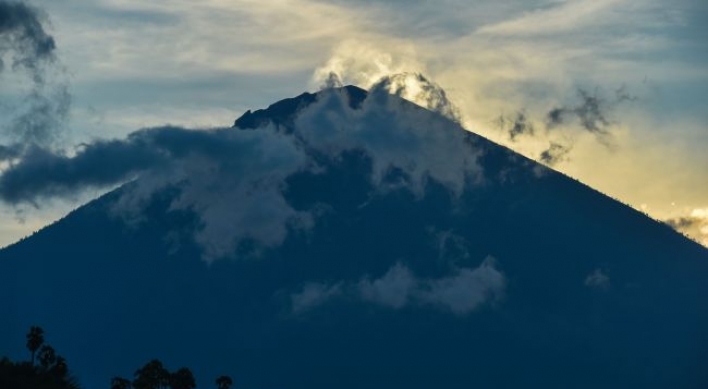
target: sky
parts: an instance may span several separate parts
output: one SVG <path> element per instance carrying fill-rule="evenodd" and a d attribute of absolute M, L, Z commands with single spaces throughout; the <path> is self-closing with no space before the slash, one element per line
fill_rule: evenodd
<path fill-rule="evenodd" d="M 708 32 L 708 3 L 700 0 L 482 1 L 443 0 L 436 2 L 411 1 L 223 0 L 146 2 L 134 0 L 35 0 L 22 3 L 29 6 L 41 28 L 32 23 L 30 46 L 15 38 L 18 27 L 0 18 L 0 126 L 0 145 L 36 144 L 71 155 L 99 139 L 124 138 L 135 130 L 168 124 L 194 128 L 227 127 L 246 110 L 262 108 L 278 100 L 321 88 L 332 72 L 344 83 L 369 88 L 383 77 L 396 75 L 410 99 L 426 106 L 420 74 L 443 89 L 454 106 L 455 115 L 465 128 L 549 165 L 657 219 L 664 220 L 708 246 L 708 236 Z M 63 216 L 66 212 L 116 186 L 108 183 L 57 197 L 0 202 L 0 246 L 7 245 Z M 0 158 L 0 174 L 9 168 L 12 159 Z M 12 2 L 0 1 L 0 9 Z"/>

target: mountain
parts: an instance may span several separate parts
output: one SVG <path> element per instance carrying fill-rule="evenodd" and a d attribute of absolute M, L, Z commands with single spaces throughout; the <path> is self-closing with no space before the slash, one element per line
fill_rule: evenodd
<path fill-rule="evenodd" d="M 24 334 L 31 325 L 43 325 L 49 342 L 64 355 L 86 388 L 108 387 L 111 376 L 131 376 L 137 367 L 155 357 L 171 367 L 190 366 L 202 387 L 211 387 L 215 376 L 230 374 L 237 388 L 471 388 L 631 388 L 704 388 L 708 386 L 708 251 L 664 225 L 572 179 L 465 130 L 452 120 L 377 90 L 367 91 L 350 86 L 284 100 L 238 118 L 234 127 L 197 134 L 218 137 L 208 145 L 212 155 L 189 153 L 203 144 L 190 142 L 173 181 L 149 172 L 78 209 L 30 237 L 0 251 L 0 352 L 24 359 Z M 231 149 L 224 145 L 235 139 L 247 146 Z"/>

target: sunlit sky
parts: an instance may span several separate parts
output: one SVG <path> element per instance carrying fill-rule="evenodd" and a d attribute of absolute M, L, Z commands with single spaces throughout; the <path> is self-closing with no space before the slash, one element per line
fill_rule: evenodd
<path fill-rule="evenodd" d="M 122 137 L 136 129 L 168 123 L 201 128 L 229 125 L 247 109 L 262 108 L 278 100 L 318 89 L 330 72 L 337 73 L 344 82 L 369 87 L 383 76 L 400 73 L 420 73 L 442 87 L 457 107 L 465 127 L 537 160 L 552 142 L 566 150 L 553 167 L 660 220 L 684 218 L 683 231 L 708 246 L 708 4 L 703 0 L 540 0 L 486 1 L 441 0 L 436 2 L 367 0 L 334 1 L 298 0 L 168 0 L 153 2 L 130 0 L 34 0 L 28 3 L 43 9 L 48 21 L 45 28 L 56 39 L 58 64 L 48 83 L 68 86 L 72 103 L 67 118 L 57 130 L 56 143 L 71 152 L 73 145 L 99 138 Z M 73 198 L 19 206 L 0 205 L 0 247 L 9 244 L 47 224 L 109 188 L 82 193 Z M 582 92 L 598 101 L 605 120 L 600 131 L 588 131 L 579 120 L 568 119 L 561 126 L 549 126 L 549 112 L 558 108 L 575 113 L 583 103 Z M 7 69 L 0 76 L 0 108 L 10 113 L 28 92 L 27 75 Z M 534 133 L 526 131 L 512 138 L 509 132 L 521 114 Z M 5 135 L 0 128 L 0 145 Z"/>

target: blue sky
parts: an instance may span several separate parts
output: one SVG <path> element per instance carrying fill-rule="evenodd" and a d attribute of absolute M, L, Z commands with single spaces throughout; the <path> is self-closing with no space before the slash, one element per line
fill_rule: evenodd
<path fill-rule="evenodd" d="M 47 90 L 56 91 L 66 86 L 72 101 L 67 115 L 54 128 L 53 147 L 72 153 L 76 144 L 102 138 L 119 138 L 139 128 L 169 124 L 200 128 L 229 125 L 247 109 L 260 108 L 280 99 L 318 88 L 332 71 L 345 82 L 369 87 L 383 76 L 400 73 L 421 73 L 442 87 L 457 107 L 465 127 L 537 160 L 554 143 L 564 151 L 552 166 L 659 219 L 690 219 L 684 228 L 691 236 L 708 244 L 708 106 L 708 4 L 702 1 L 613 0 L 543 1 L 317 1 L 313 0 L 247 1 L 172 1 L 146 2 L 134 0 L 35 0 L 28 3 L 44 10 L 46 31 L 56 40 L 57 63 L 47 74 Z M 67 211 L 110 188 L 93 188 L 70 197 L 30 205 L 1 205 L 0 245 L 8 244 L 58 218 Z M 0 76 L 0 100 L 10 118 L 32 89 L 26 73 L 6 69 Z M 577 114 L 586 105 L 582 92 L 599 102 L 603 119 L 601 133 L 585 129 Z M 512 138 L 508 131 L 521 113 L 534 131 Z M 559 107 L 570 113 L 561 126 L 548 128 L 548 112 Z M 411 100 L 416 100 L 415 78 L 405 79 Z M 6 123 L 0 123 L 1 145 L 9 140 Z"/>

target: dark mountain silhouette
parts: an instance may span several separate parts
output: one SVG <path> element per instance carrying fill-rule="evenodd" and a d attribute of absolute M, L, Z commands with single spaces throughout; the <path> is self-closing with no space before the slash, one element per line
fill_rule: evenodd
<path fill-rule="evenodd" d="M 86 387 L 108 387 L 112 376 L 130 376 L 138 362 L 158 358 L 171 366 L 189 366 L 197 377 L 214 377 L 228 370 L 237 388 L 434 388 L 602 388 L 704 388 L 708 386 L 708 251 L 664 225 L 572 179 L 548 169 L 451 123 L 452 131 L 460 131 L 460 144 L 474 155 L 479 176 L 468 176 L 462 189 L 446 184 L 445 174 L 428 174 L 419 186 L 410 168 L 392 163 L 376 181 L 377 159 L 364 143 L 332 152 L 330 146 L 305 148 L 318 167 L 290 173 L 280 191 L 294 210 L 317 210 L 309 228 L 290 228 L 281 244 L 267 246 L 246 238 L 229 258 L 203 261 L 203 247 L 191 236 L 204 227 L 197 210 L 176 209 L 171 205 L 182 190 L 181 183 L 155 192 L 142 210 L 140 223 L 129 223 L 114 214 L 115 205 L 141 178 L 99 198 L 30 237 L 0 251 L 0 352 L 15 356 L 27 352 L 19 340 L 30 325 L 41 323 Z M 394 97 L 383 97 L 352 86 L 286 100 L 238 118 L 232 131 L 267 131 L 268 122 L 287 136 L 306 138 L 298 125 L 310 108 L 331 94 L 343 95 L 351 118 L 376 105 L 397 104 L 417 118 L 411 126 L 427 126 L 447 119 Z M 442 173 L 453 153 L 425 157 Z M 392 136 L 394 146 L 413 142 L 382 127 L 374 136 Z M 365 124 L 387 123 L 389 116 L 382 114 Z M 320 108 L 330 117 L 326 100 Z M 198 385 L 212 388 L 212 380 Z"/>
<path fill-rule="evenodd" d="M 270 122 L 290 128 L 292 128 L 293 122 L 293 116 L 303 108 L 316 101 L 318 95 L 305 92 L 297 97 L 282 100 L 273 104 L 266 109 L 261 109 L 254 112 L 249 110 L 234 122 L 234 127 L 245 129 L 255 129 Z M 354 86 L 346 86 L 341 89 L 348 94 L 349 100 L 349 104 L 352 109 L 359 108 L 367 95 L 366 91 Z"/>

